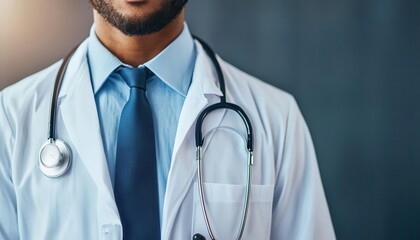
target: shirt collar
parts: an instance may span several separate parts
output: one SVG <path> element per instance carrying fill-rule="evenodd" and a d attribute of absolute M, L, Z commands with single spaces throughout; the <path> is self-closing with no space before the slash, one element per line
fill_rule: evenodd
<path fill-rule="evenodd" d="M 162 51 L 156 56 L 143 65 L 149 69 L 161 80 L 171 88 L 185 97 L 188 91 L 192 76 L 197 53 L 195 47 L 193 39 L 185 22 L 184 27 L 180 35 Z M 88 43 L 88 51 L 87 55 L 90 69 L 94 93 L 96 94 L 101 88 L 112 72 L 121 65 L 126 66 L 129 65 L 123 63 L 106 48 L 99 40 L 96 35 L 94 24 L 91 28 Z"/>

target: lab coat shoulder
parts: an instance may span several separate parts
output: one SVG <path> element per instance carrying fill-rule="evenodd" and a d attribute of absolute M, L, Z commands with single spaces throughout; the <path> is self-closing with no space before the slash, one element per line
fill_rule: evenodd
<path fill-rule="evenodd" d="M 11 135 L 7 138 L 3 133 L 2 138 L 14 139 L 19 142 L 23 138 L 28 138 L 29 131 L 31 126 L 30 125 L 34 123 L 35 118 L 42 115 L 46 119 L 41 123 L 48 123 L 48 118 L 45 112 L 45 109 L 50 109 L 44 104 L 50 104 L 53 86 L 56 75 L 61 62 L 58 62 L 30 76 L 25 78 L 10 86 L 0 91 L 0 106 L 3 112 L 0 117 L 2 132 L 9 132 Z M 2 161 L 4 161 L 4 156 L 2 156 Z M 2 150 L 0 153 L 5 154 Z M 8 149 L 9 153 L 12 149 Z"/>
<path fill-rule="evenodd" d="M 61 62 L 58 62 L 41 71 L 23 79 L 12 85 L 0 91 L 0 126 L 2 130 L 1 141 L 7 141 L 9 144 L 1 144 L 2 148 L 0 150 L 1 157 L 0 161 L 3 163 L 11 158 L 14 142 L 19 136 L 23 136 L 29 132 L 28 126 L 27 124 L 33 121 L 33 116 L 39 112 L 41 105 L 50 103 L 53 84 L 57 72 Z M 7 152 L 8 157 L 4 156 Z"/>
<path fill-rule="evenodd" d="M 309 130 L 295 99 L 291 94 L 268 84 L 246 73 L 223 61 L 222 65 L 226 79 L 226 85 L 228 101 L 232 102 L 241 106 L 251 119 L 254 126 L 255 144 L 254 154 L 257 161 L 265 161 L 264 166 L 269 166 L 272 171 L 262 168 L 263 176 L 270 176 L 269 179 L 263 179 L 259 182 L 274 182 L 271 239 L 336 239 L 318 167 L 317 159 Z"/>
<path fill-rule="evenodd" d="M 49 103 L 51 99 L 52 90 L 56 74 L 57 74 L 61 61 L 60 61 L 34 74 L 23 79 L 1 91 L 1 101 L 7 116 L 12 123 L 18 124 L 20 120 L 25 120 L 24 116 L 34 111 L 47 100 Z"/>
<path fill-rule="evenodd" d="M 221 60 L 226 78 L 228 79 L 226 83 L 228 101 L 232 102 L 242 107 L 252 120 L 253 124 L 258 131 L 253 131 L 260 137 L 262 137 L 263 142 L 269 146 L 276 145 L 277 150 L 282 150 L 278 146 L 283 146 L 285 135 L 288 125 L 288 119 L 291 117 L 297 117 L 301 124 L 305 125 L 304 121 L 294 97 L 289 93 L 281 89 L 275 87 L 243 71 L 228 63 Z"/>

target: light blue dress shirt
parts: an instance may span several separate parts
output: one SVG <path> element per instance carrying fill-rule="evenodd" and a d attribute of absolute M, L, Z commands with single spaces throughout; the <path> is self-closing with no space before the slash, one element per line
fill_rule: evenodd
<path fill-rule="evenodd" d="M 144 65 L 156 75 L 148 80 L 146 85 L 147 91 L 147 97 L 152 110 L 154 123 L 156 143 L 159 197 L 160 219 L 162 219 L 163 204 L 175 138 L 180 113 L 191 82 L 196 55 L 196 51 L 193 39 L 185 23 L 182 33 L 168 46 L 160 53 Z M 87 54 L 94 94 L 97 107 L 105 153 L 112 184 L 114 184 L 118 127 L 122 109 L 128 100 L 130 91 L 128 86 L 120 76 L 113 71 L 120 67 L 129 65 L 123 63 L 106 48 L 100 42 L 95 33 L 95 27 L 92 26 L 89 38 Z"/>

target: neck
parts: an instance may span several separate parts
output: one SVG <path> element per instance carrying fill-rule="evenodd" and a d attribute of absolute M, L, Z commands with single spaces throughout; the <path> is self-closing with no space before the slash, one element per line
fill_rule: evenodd
<path fill-rule="evenodd" d="M 184 9 L 177 17 L 161 30 L 158 32 L 143 36 L 127 36 L 110 24 L 95 11 L 94 12 L 95 31 L 98 38 L 104 46 L 122 62 L 135 67 L 143 64 L 157 55 L 171 43 L 181 32 L 183 28 L 184 16 Z"/>

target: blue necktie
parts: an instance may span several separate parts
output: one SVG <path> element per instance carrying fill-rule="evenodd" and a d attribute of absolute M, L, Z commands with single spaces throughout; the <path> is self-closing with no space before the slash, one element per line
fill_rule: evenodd
<path fill-rule="evenodd" d="M 156 240 L 160 239 L 160 227 L 157 174 L 155 144 L 153 121 L 150 107 L 146 97 L 146 75 L 151 74 L 145 67 L 137 68 L 130 68 L 124 67 L 117 70 L 130 88 L 130 96 L 122 111 L 119 126 L 117 148 L 114 192 L 123 227 L 123 240 L 130 240 L 139 239 Z"/>

